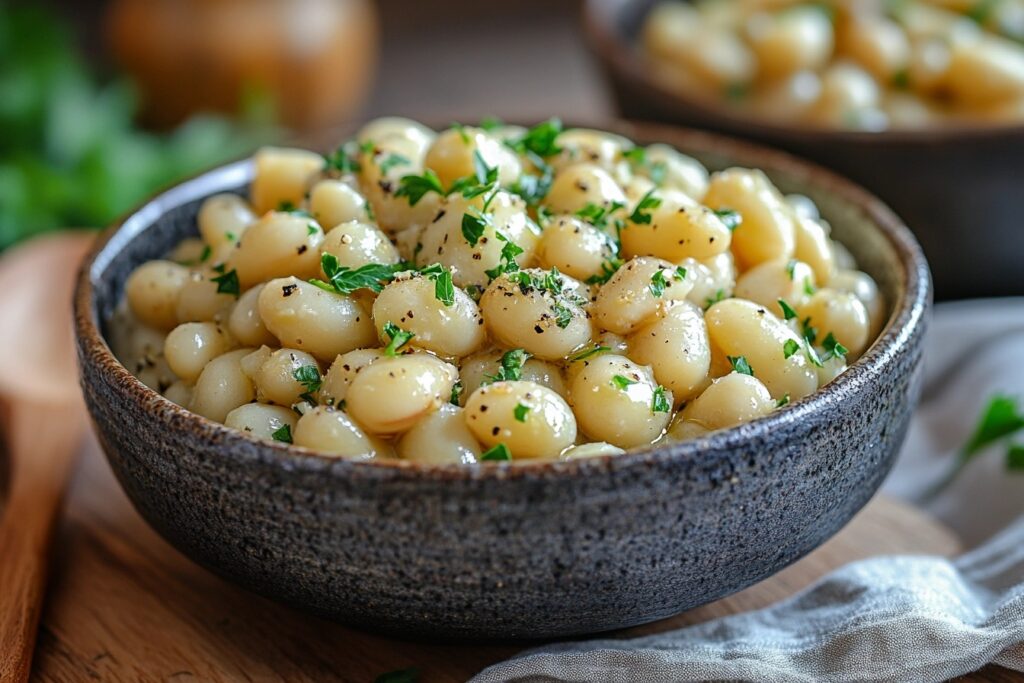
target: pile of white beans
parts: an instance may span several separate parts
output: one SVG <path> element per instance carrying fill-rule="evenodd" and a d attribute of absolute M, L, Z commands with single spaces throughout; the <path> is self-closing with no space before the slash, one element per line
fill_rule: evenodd
<path fill-rule="evenodd" d="M 1024 0 L 698 0 L 691 3 L 669 0 L 657 6 L 646 18 L 642 41 L 658 79 L 679 92 L 725 102 L 761 118 L 786 123 L 806 123 L 821 127 L 873 131 L 891 128 L 916 128 L 953 123 L 1021 123 L 1024 113 Z"/>
<path fill-rule="evenodd" d="M 266 148 L 257 153 L 249 198 L 224 193 L 205 200 L 197 215 L 199 238 L 185 239 L 166 259 L 143 263 L 126 280 L 125 301 L 111 322 L 111 345 L 117 356 L 142 382 L 199 415 L 263 439 L 293 443 L 331 456 L 359 459 L 393 458 L 428 463 L 574 458 L 611 454 L 664 441 L 690 439 L 763 416 L 833 380 L 868 346 L 883 321 L 884 305 L 873 279 L 859 270 L 807 197 L 782 195 L 761 171 L 734 168 L 711 174 L 698 162 L 663 144 L 640 147 L 618 135 L 546 122 L 530 130 L 512 126 L 457 127 L 438 133 L 407 119 L 386 118 L 370 122 L 342 150 L 343 164 L 301 149 Z M 331 276 L 348 277 L 362 267 L 379 273 L 351 292 L 333 288 Z M 413 198 L 403 189 L 428 177 L 440 188 Z"/>

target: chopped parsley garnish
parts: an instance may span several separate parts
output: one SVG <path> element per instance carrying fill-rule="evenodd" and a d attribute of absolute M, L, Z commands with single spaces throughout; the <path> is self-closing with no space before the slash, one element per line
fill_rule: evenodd
<path fill-rule="evenodd" d="M 735 230 L 742 224 L 742 215 L 737 211 L 729 209 L 714 210 L 715 214 L 731 232 Z"/>
<path fill-rule="evenodd" d="M 514 409 L 514 419 L 522 423 L 525 423 L 527 415 L 531 408 L 521 403 L 516 405 Z"/>
<path fill-rule="evenodd" d="M 744 356 L 727 356 L 727 358 L 735 372 L 751 376 L 754 376 L 754 370 Z"/>
<path fill-rule="evenodd" d="M 487 226 L 487 221 L 483 216 L 471 213 L 464 213 L 461 226 L 462 233 L 469 245 L 475 247 L 481 238 Z"/>
<path fill-rule="evenodd" d="M 648 288 L 654 297 L 661 297 L 664 293 L 665 288 L 669 285 L 666 279 L 664 270 L 657 270 L 652 276 Z"/>
<path fill-rule="evenodd" d="M 319 370 L 316 366 L 306 365 L 294 369 L 292 375 L 294 379 L 302 385 L 306 394 L 313 394 L 319 390 L 322 384 L 322 378 Z"/>
<path fill-rule="evenodd" d="M 492 116 L 487 116 L 479 120 L 478 127 L 487 132 L 492 132 L 497 129 L 504 126 L 504 122 L 500 118 Z"/>
<path fill-rule="evenodd" d="M 271 434 L 272 439 L 275 441 L 291 444 L 293 441 L 290 425 L 285 424 Z"/>
<path fill-rule="evenodd" d="M 312 214 L 307 210 L 299 208 L 293 202 L 285 200 L 279 203 L 276 211 L 283 213 L 287 213 L 307 218 L 313 218 Z"/>
<path fill-rule="evenodd" d="M 816 290 L 812 282 L 811 281 L 810 277 L 805 277 L 803 284 L 803 289 L 806 295 L 813 296 Z"/>
<path fill-rule="evenodd" d="M 382 174 L 387 174 L 392 169 L 398 166 L 411 164 L 411 161 L 405 156 L 395 153 L 389 153 L 382 161 L 377 164 Z"/>
<path fill-rule="evenodd" d="M 217 284 L 217 293 L 233 294 L 237 298 L 240 294 L 240 283 L 236 270 L 231 270 L 211 279 L 211 281 Z"/>
<path fill-rule="evenodd" d="M 623 152 L 623 158 L 628 161 L 631 165 L 646 169 L 649 177 L 656 186 L 660 186 L 664 181 L 667 174 L 667 164 L 663 161 L 658 161 L 650 162 L 647 158 L 646 150 L 641 147 L 634 147 Z"/>
<path fill-rule="evenodd" d="M 395 197 L 407 197 L 410 206 L 414 206 L 429 192 L 435 192 L 440 195 L 444 196 L 445 192 L 440 180 L 434 171 L 428 168 L 424 170 L 423 175 L 405 175 L 400 180 L 399 187 L 395 193 Z"/>
<path fill-rule="evenodd" d="M 624 263 L 623 259 L 615 258 L 606 260 L 602 262 L 601 266 L 602 272 L 599 274 L 591 276 L 585 280 L 586 284 L 606 284 Z"/>
<path fill-rule="evenodd" d="M 652 399 L 652 413 L 656 413 L 660 412 L 667 413 L 671 411 L 671 404 L 668 399 L 665 387 L 659 385 L 654 391 Z"/>
<path fill-rule="evenodd" d="M 384 326 L 384 331 L 390 340 L 384 351 L 385 356 L 394 357 L 399 356 L 399 351 L 413 339 L 416 334 L 403 330 L 392 322 L 388 321 Z"/>
<path fill-rule="evenodd" d="M 567 328 L 571 323 L 573 318 L 573 314 L 571 310 L 561 302 L 552 303 L 552 309 L 555 314 L 555 324 L 561 329 Z"/>
<path fill-rule="evenodd" d="M 499 443 L 486 451 L 482 454 L 480 460 L 483 461 L 512 461 L 512 456 L 508 447 L 504 444 Z"/>
<path fill-rule="evenodd" d="M 489 375 L 485 377 L 485 382 L 490 383 L 504 381 L 516 381 L 521 380 L 523 367 L 527 361 L 531 358 L 531 355 L 523 349 L 513 349 L 504 353 L 500 359 L 498 372 L 493 375 Z"/>
<path fill-rule="evenodd" d="M 816 340 L 818 334 L 817 329 L 810 325 L 811 319 L 810 317 L 805 317 L 801 323 L 801 332 L 803 337 L 807 340 L 809 344 L 813 344 Z"/>
<path fill-rule="evenodd" d="M 780 298 L 777 302 L 781 310 L 786 321 L 797 318 L 798 315 L 794 309 L 784 300 Z"/>
<path fill-rule="evenodd" d="M 650 283 L 648 287 L 653 296 L 660 297 L 664 294 L 665 289 L 671 284 L 666 276 L 666 272 L 670 273 L 668 277 L 681 281 L 685 279 L 687 271 L 685 267 L 677 267 L 674 272 L 663 269 L 657 271 L 652 275 Z"/>
<path fill-rule="evenodd" d="M 787 263 L 786 267 L 786 271 L 788 276 L 791 281 L 795 279 L 795 269 L 797 262 L 791 259 Z"/>
<path fill-rule="evenodd" d="M 827 361 L 833 357 L 845 357 L 849 353 L 848 349 L 838 342 L 831 331 L 826 336 L 822 343 L 823 348 L 825 352 L 823 359 Z"/>
<path fill-rule="evenodd" d="M 359 146 L 355 140 L 351 140 L 344 143 L 329 155 L 325 156 L 325 170 L 331 171 L 335 171 L 342 174 L 353 173 L 357 172 L 361 170 L 361 165 L 358 160 L 358 155 L 360 151 L 367 151 Z"/>
<path fill-rule="evenodd" d="M 991 17 L 993 12 L 1001 0 L 979 0 L 965 13 L 968 18 L 980 25 L 986 24 Z"/>
<path fill-rule="evenodd" d="M 800 351 L 800 344 L 796 340 L 790 339 L 783 344 L 783 349 L 784 359 L 788 359 L 795 354 Z"/>
<path fill-rule="evenodd" d="M 637 384 L 637 380 L 632 380 L 622 375 L 617 374 L 612 376 L 612 383 L 618 390 L 626 390 L 630 385 Z"/>
<path fill-rule="evenodd" d="M 552 156 L 559 153 L 561 149 L 556 142 L 557 138 L 563 131 L 562 122 L 556 117 L 531 127 L 521 138 L 505 143 L 514 150 L 523 154 L 531 153 L 542 158 Z"/>
<path fill-rule="evenodd" d="M 498 231 L 496 235 L 498 239 L 504 242 L 500 255 L 500 262 L 495 268 L 484 270 L 490 279 L 495 279 L 504 273 L 511 273 L 519 270 L 519 266 L 515 258 L 525 251 Z"/>
<path fill-rule="evenodd" d="M 650 224 L 652 219 L 651 214 L 649 210 L 658 208 L 662 203 L 662 199 L 652 196 L 656 189 L 651 189 L 640 199 L 629 218 L 630 221 L 635 224 Z"/>
<path fill-rule="evenodd" d="M 710 297 L 705 300 L 705 304 L 704 309 L 706 310 L 718 302 L 723 301 L 726 297 L 726 293 L 724 289 L 718 289 L 713 297 Z"/>
<path fill-rule="evenodd" d="M 821 368 L 825 367 L 823 363 L 812 344 L 808 341 L 806 344 L 806 357 L 812 365 Z"/>
<path fill-rule="evenodd" d="M 199 262 L 202 263 L 206 262 L 210 258 L 212 254 L 212 248 L 208 245 L 204 245 L 203 249 L 199 257 Z"/>
<path fill-rule="evenodd" d="M 642 166 L 646 166 L 646 150 L 642 147 L 637 146 L 623 152 L 623 157 L 633 165 Z"/>
<path fill-rule="evenodd" d="M 307 232 L 309 236 L 314 235 L 320 232 L 320 227 L 315 223 L 311 222 L 307 224 Z"/>
<path fill-rule="evenodd" d="M 454 305 L 455 299 L 455 291 L 451 271 L 443 268 L 438 272 L 434 272 L 428 273 L 428 277 L 434 281 L 435 287 L 435 298 L 448 307 Z"/>
<path fill-rule="evenodd" d="M 906 90 L 910 88 L 910 73 L 908 69 L 904 68 L 897 71 L 892 75 L 891 83 L 894 88 L 901 90 Z"/>
<path fill-rule="evenodd" d="M 453 385 L 449 400 L 450 404 L 456 406 L 460 406 L 460 397 L 463 390 L 463 386 L 461 380 L 457 380 Z"/>
<path fill-rule="evenodd" d="M 542 168 L 542 174 L 538 176 L 524 173 L 509 190 L 524 199 L 528 206 L 536 207 L 549 194 L 553 179 L 553 170 L 545 164 Z M 539 207 L 538 214 L 543 207 Z"/>
<path fill-rule="evenodd" d="M 781 398 L 776 401 L 776 407 L 779 408 L 789 404 L 791 400 L 789 392 Z"/>
<path fill-rule="evenodd" d="M 611 215 L 625 206 L 622 202 L 612 201 L 608 206 L 591 203 L 588 203 L 582 208 L 576 211 L 574 215 L 586 221 L 592 225 L 599 228 L 606 228 Z"/>
<path fill-rule="evenodd" d="M 378 293 L 383 289 L 384 283 L 393 279 L 395 273 L 404 268 L 404 264 L 395 265 L 381 264 L 367 264 L 354 269 L 344 266 L 340 266 L 337 257 L 329 253 L 324 253 L 321 257 L 321 267 L 328 278 L 327 282 L 317 279 L 311 279 L 310 283 L 326 291 L 344 294 L 349 294 L 359 289 L 368 289 Z"/>
<path fill-rule="evenodd" d="M 597 355 L 611 350 L 610 347 L 604 346 L 597 345 L 584 349 L 568 357 L 569 362 L 583 361 Z"/>

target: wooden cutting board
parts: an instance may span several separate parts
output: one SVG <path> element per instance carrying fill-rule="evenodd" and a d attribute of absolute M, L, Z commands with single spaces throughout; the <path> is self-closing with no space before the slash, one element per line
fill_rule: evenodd
<path fill-rule="evenodd" d="M 516 645 L 460 646 L 404 642 L 362 632 L 305 615 L 235 587 L 193 564 L 149 529 L 121 491 L 93 439 L 85 447 L 69 496 L 66 520 L 60 537 L 52 582 L 33 669 L 35 680 L 68 683 L 76 681 L 372 681 L 381 673 L 414 666 L 422 671 L 421 681 L 463 681 L 482 668 L 522 650 Z M 956 553 L 960 544 L 949 531 L 913 508 L 879 497 L 829 543 L 775 577 L 731 597 L 662 622 L 625 631 L 622 635 L 646 634 L 762 606 L 792 594 L 830 570 L 849 561 L 883 553 Z M 1015 680 L 1006 671 L 990 667 L 982 680 Z"/>

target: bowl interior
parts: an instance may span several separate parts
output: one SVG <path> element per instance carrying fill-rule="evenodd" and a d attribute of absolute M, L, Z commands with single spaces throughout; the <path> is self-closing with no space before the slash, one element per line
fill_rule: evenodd
<path fill-rule="evenodd" d="M 871 380 L 883 358 L 890 356 L 921 317 L 930 297 L 930 279 L 923 255 L 907 229 L 882 203 L 856 186 L 827 171 L 779 152 L 709 134 L 658 125 L 624 122 L 601 126 L 644 145 L 662 141 L 696 157 L 712 171 L 735 166 L 762 168 L 784 193 L 801 193 L 813 199 L 832 226 L 834 237 L 844 244 L 856 258 L 860 268 L 874 277 L 886 301 L 888 321 L 875 344 L 839 379 L 813 395 L 739 429 L 724 430 L 705 438 L 667 448 L 641 449 L 616 459 L 615 467 L 625 466 L 636 456 L 652 453 L 673 457 L 687 453 L 712 453 L 716 445 L 731 444 L 762 424 L 766 429 L 791 421 L 828 402 L 828 393 L 843 392 L 845 384 Z M 123 294 L 124 284 L 133 269 L 145 261 L 163 256 L 183 238 L 197 235 L 196 218 L 201 203 L 208 197 L 221 192 L 245 193 L 254 168 L 248 159 L 215 169 L 172 188 L 148 202 L 100 240 L 86 274 L 92 292 L 90 317 L 97 323 L 103 336 L 109 338 L 108 324 Z M 570 470 L 569 463 L 532 463 L 518 465 L 518 469 Z M 221 432 L 229 430 L 190 413 L 186 415 L 206 428 Z M 590 468 L 607 457 L 572 462 L 573 467 Z M 445 469 L 445 466 L 417 466 L 418 470 Z M 287 450 L 274 444 L 262 444 L 284 454 Z M 153 399 L 164 402 L 154 391 Z"/>

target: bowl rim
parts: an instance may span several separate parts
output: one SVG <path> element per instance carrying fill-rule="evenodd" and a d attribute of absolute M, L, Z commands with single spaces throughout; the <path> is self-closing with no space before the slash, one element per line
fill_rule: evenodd
<path fill-rule="evenodd" d="M 297 446 L 261 440 L 208 419 L 175 404 L 141 382 L 115 358 L 102 333 L 94 285 L 126 242 L 150 228 L 165 210 L 248 182 L 253 165 L 249 158 L 219 166 L 158 193 L 109 227 L 97 238 L 80 267 L 73 301 L 75 334 L 84 382 L 86 365 L 105 375 L 109 385 L 169 426 L 188 427 L 202 442 L 219 444 L 226 458 L 255 460 L 291 471 L 323 472 L 343 476 L 354 474 L 374 480 L 408 479 L 450 481 L 527 478 L 548 479 L 613 472 L 674 461 L 690 460 L 708 466 L 720 455 L 757 441 L 760 436 L 814 418 L 871 382 L 884 380 L 886 372 L 914 337 L 923 334 L 932 298 L 931 276 L 922 250 L 909 230 L 890 208 L 858 185 L 826 169 L 783 152 L 725 136 L 675 126 L 613 119 L 601 123 L 602 129 L 635 139 L 664 142 L 685 151 L 722 154 L 745 166 L 780 172 L 830 193 L 859 211 L 895 252 L 899 269 L 889 318 L 866 352 L 835 380 L 807 396 L 756 420 L 691 440 L 639 448 L 620 455 L 597 456 L 575 460 L 491 462 L 471 464 L 429 464 L 398 460 L 365 461 L 340 458 Z"/>
<path fill-rule="evenodd" d="M 668 87 L 653 76 L 647 59 L 641 54 L 635 42 L 625 34 L 620 17 L 623 10 L 638 3 L 638 0 L 584 0 L 581 11 L 585 37 L 590 50 L 616 78 L 624 77 L 653 90 L 658 96 L 707 119 L 711 118 L 724 124 L 722 130 L 743 131 L 743 135 L 773 140 L 784 140 L 807 144 L 824 144 L 835 142 L 861 146 L 898 144 L 909 146 L 927 146 L 959 142 L 974 144 L 978 142 L 1016 136 L 1024 137 L 1024 123 L 1012 124 L 976 125 L 961 123 L 917 129 L 899 128 L 876 131 L 863 131 L 813 127 L 796 128 L 774 123 L 759 117 L 738 115 L 734 109 L 707 98 L 688 96 Z"/>

